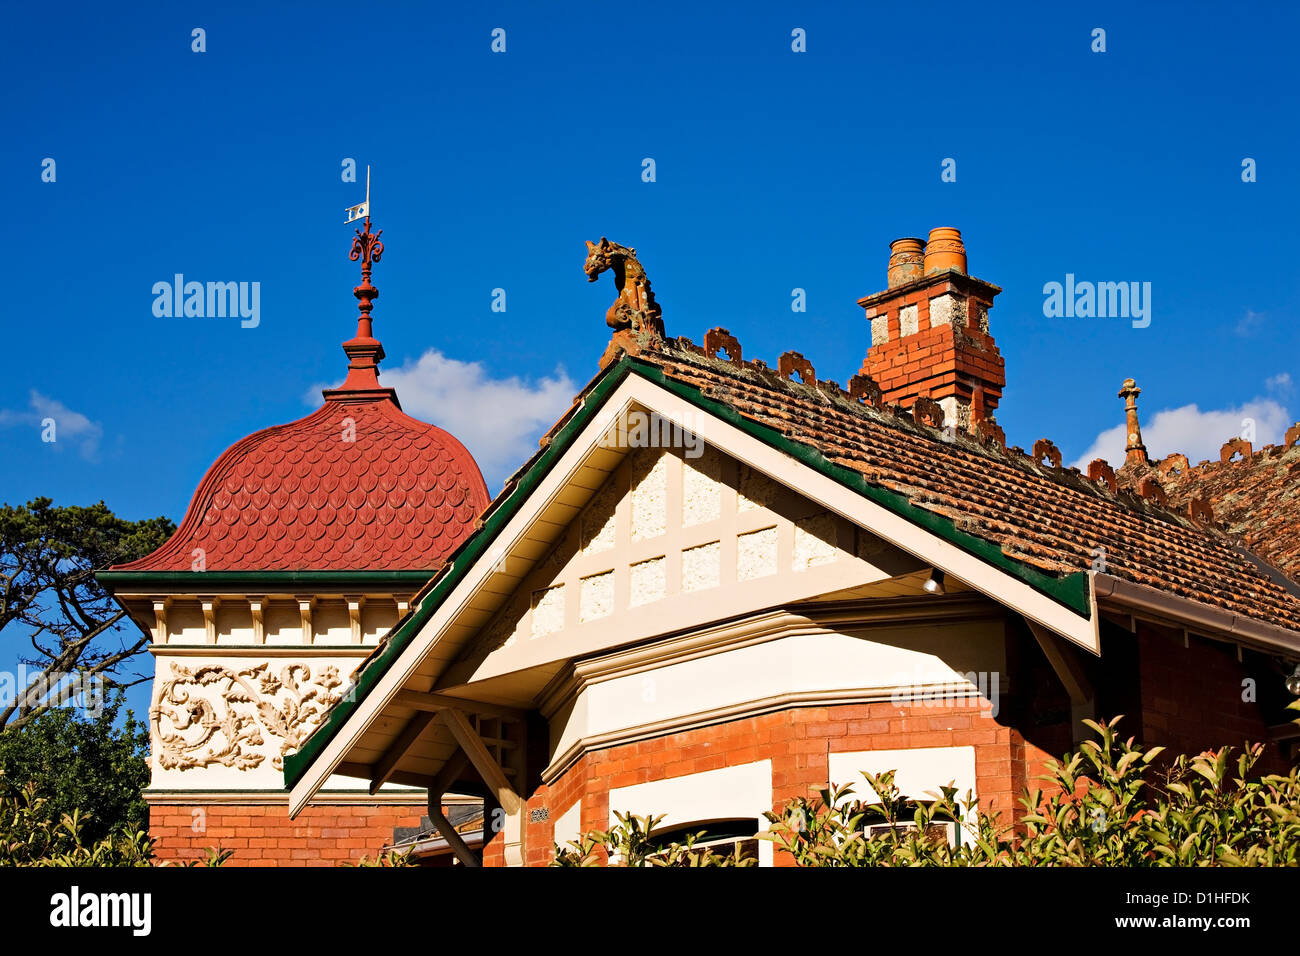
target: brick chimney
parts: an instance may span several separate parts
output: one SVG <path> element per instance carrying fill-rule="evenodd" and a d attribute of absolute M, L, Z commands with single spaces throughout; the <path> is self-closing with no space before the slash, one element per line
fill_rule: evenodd
<path fill-rule="evenodd" d="M 945 410 L 945 422 L 972 433 L 980 419 L 992 418 L 1005 384 L 1004 361 L 989 331 L 988 311 L 1001 288 L 968 275 L 965 248 L 957 228 L 933 228 L 923 250 L 920 239 L 900 239 L 892 243 L 886 290 L 858 300 L 871 326 L 871 345 L 861 370 L 881 387 L 884 401 L 909 407 L 921 396 L 932 398 Z"/>

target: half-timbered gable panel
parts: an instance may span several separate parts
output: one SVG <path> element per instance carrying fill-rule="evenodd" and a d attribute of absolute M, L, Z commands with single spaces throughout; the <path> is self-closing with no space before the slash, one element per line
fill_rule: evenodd
<path fill-rule="evenodd" d="M 699 626 L 736 615 L 887 579 L 917 569 L 919 561 L 718 449 L 698 444 L 632 450 L 495 616 L 441 684 L 448 686 L 478 681 Z"/>

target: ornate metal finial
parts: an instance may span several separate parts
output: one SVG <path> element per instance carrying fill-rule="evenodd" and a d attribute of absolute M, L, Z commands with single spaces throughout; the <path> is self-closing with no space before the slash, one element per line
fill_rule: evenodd
<path fill-rule="evenodd" d="M 354 296 L 358 299 L 360 312 L 357 336 L 361 338 L 369 338 L 373 334 L 370 314 L 373 309 L 373 301 L 378 298 L 379 290 L 371 283 L 372 263 L 380 261 L 384 250 L 384 245 L 380 238 L 383 229 L 371 234 L 371 223 L 368 213 L 364 221 L 364 230 L 356 230 L 349 258 L 353 261 L 362 261 L 361 284 L 354 289 Z"/>
<path fill-rule="evenodd" d="M 364 230 L 356 229 L 350 256 L 351 261 L 362 260 L 363 285 L 368 283 L 371 275 L 372 262 L 380 261 L 385 247 L 380 239 L 383 229 L 375 233 L 370 233 L 371 223 L 367 214 L 364 221 Z"/>
<path fill-rule="evenodd" d="M 356 229 L 349 257 L 352 261 L 361 261 L 361 283 L 352 291 L 359 303 L 359 313 L 356 337 L 342 344 L 349 361 L 347 378 L 339 389 L 325 390 L 326 399 L 334 400 L 356 400 L 360 397 L 385 395 L 392 396 L 391 390 L 381 388 L 378 379 L 378 364 L 385 356 L 381 342 L 373 337 L 371 311 L 380 291 L 371 283 L 372 265 L 380 260 L 384 251 L 384 245 L 381 239 L 382 230 L 371 233 L 369 168 L 368 167 L 366 201 L 347 210 L 349 223 L 364 217 L 364 229 Z"/>
<path fill-rule="evenodd" d="M 371 338 L 370 312 L 373 308 L 373 300 L 378 298 L 378 291 L 371 282 L 372 264 L 381 260 L 384 248 L 381 238 L 382 230 L 371 234 L 370 205 L 370 167 L 367 165 L 366 198 L 363 202 L 347 209 L 348 224 L 364 216 L 364 230 L 356 229 L 349 258 L 353 261 L 362 261 L 362 284 L 354 289 L 354 294 L 361 304 L 357 338 Z"/>

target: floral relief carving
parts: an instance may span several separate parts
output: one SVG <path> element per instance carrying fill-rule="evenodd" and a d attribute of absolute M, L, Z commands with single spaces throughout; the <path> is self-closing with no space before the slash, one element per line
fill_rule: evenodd
<path fill-rule="evenodd" d="M 300 748 L 327 710 L 342 696 L 338 690 L 343 684 L 337 666 L 326 665 L 315 668 L 302 663 L 288 663 L 276 672 L 266 662 L 239 671 L 221 664 L 206 664 L 192 669 L 172 660 L 167 679 L 159 682 L 157 701 L 149 710 L 156 741 L 156 755 L 160 768 L 182 770 L 218 765 L 244 770 L 256 767 L 264 761 L 267 738 L 278 750 L 271 759 L 276 770 L 282 769 L 282 757 Z"/>

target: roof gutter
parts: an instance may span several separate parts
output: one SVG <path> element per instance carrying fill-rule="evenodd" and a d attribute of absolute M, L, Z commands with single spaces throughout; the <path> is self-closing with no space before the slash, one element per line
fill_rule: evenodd
<path fill-rule="evenodd" d="M 1281 651 L 1294 658 L 1300 658 L 1300 632 L 1256 621 L 1238 614 L 1102 573 L 1094 573 L 1093 588 L 1097 602 L 1119 605 L 1165 619 L 1181 622 L 1191 627 L 1227 637 L 1239 643 L 1265 648 L 1274 652 Z"/>

